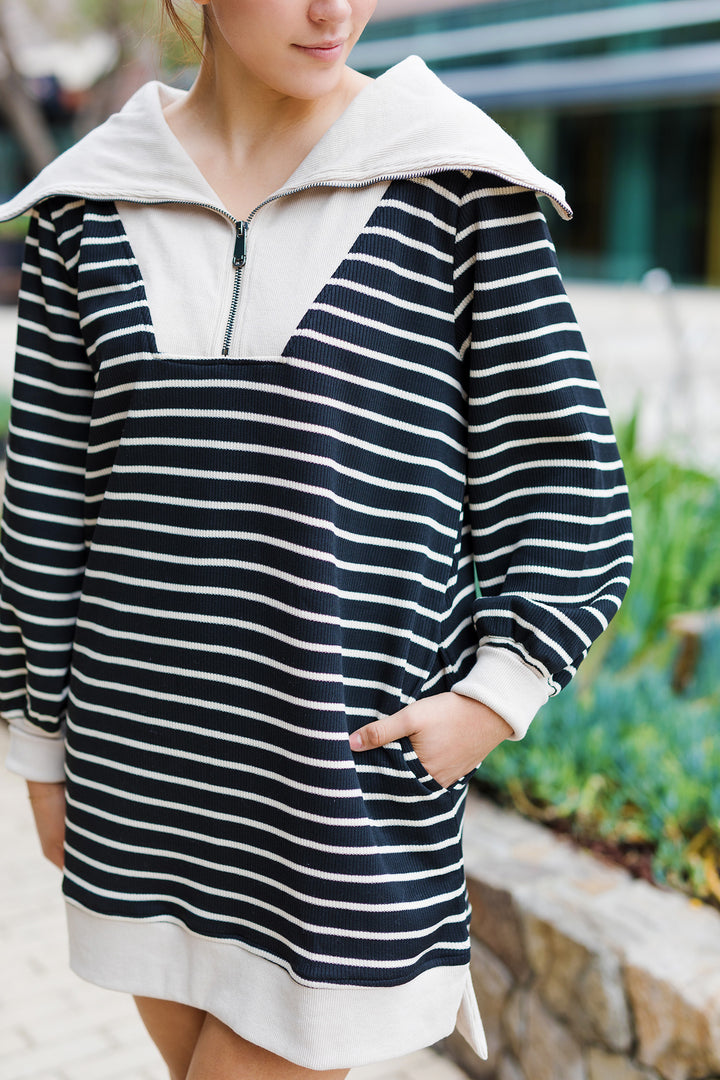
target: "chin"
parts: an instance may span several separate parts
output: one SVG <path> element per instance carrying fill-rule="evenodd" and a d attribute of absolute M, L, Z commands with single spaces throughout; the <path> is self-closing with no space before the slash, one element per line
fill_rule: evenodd
<path fill-rule="evenodd" d="M 307 77 L 294 80 L 285 79 L 275 88 L 285 96 L 299 100 L 311 101 L 322 97 L 336 89 L 342 78 L 343 65 L 339 65 L 337 68 L 323 73 L 322 77 Z"/>

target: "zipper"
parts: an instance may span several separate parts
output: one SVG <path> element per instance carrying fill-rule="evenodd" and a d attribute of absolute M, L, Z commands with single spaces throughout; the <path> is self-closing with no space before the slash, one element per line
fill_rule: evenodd
<path fill-rule="evenodd" d="M 222 349 L 222 356 L 228 356 L 235 322 L 242 275 L 247 259 L 247 238 L 248 222 L 240 220 L 235 223 L 235 240 L 232 263 L 235 272 L 230 308 Z"/>
<path fill-rule="evenodd" d="M 246 220 L 235 219 L 230 213 L 211 204 L 177 199 L 135 199 L 124 195 L 115 197 L 137 205 L 158 205 L 164 203 L 191 206 L 209 210 L 224 217 L 233 224 L 235 235 L 232 262 L 234 273 L 233 288 L 222 348 L 222 356 L 228 356 L 236 320 L 243 271 L 247 261 L 247 239 L 250 222 L 261 208 L 281 198 L 315 188 L 326 187 L 345 188 L 351 190 L 364 188 L 376 183 L 390 182 L 394 180 L 410 180 L 443 173 L 449 171 L 482 171 L 514 185 L 538 192 L 565 208 L 555 195 L 540 187 L 530 187 L 516 178 L 490 168 L 478 170 L 478 166 L 444 165 L 411 172 L 402 172 L 376 176 L 360 181 L 316 181 L 273 194 L 261 202 L 251 211 Z M 77 197 L 85 197 L 78 191 Z"/>

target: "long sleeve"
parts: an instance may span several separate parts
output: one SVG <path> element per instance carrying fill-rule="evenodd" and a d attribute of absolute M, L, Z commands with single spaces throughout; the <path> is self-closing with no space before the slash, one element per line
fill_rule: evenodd
<path fill-rule="evenodd" d="M 2 528 L 0 618 L 0 709 L 12 728 L 7 767 L 31 780 L 63 781 L 63 739 L 69 665 L 80 588 L 85 565 L 84 506 L 85 459 L 94 382 L 85 351 L 77 310 L 77 286 L 73 278 L 74 260 L 63 258 L 63 248 L 77 231 L 75 216 L 53 200 L 33 212 L 27 239 L 19 300 L 18 340 L 11 412 Z"/>
<path fill-rule="evenodd" d="M 520 740 L 540 705 L 569 682 L 594 639 L 604 630 L 619 607 L 629 582 L 633 551 L 627 490 L 609 417 L 560 278 L 554 248 L 535 196 L 477 174 L 461 203 L 457 235 L 456 294 L 459 339 L 468 371 L 468 478 L 466 520 L 480 593 L 473 609 L 479 644 L 475 666 L 452 690 L 480 700 L 504 716 Z"/>

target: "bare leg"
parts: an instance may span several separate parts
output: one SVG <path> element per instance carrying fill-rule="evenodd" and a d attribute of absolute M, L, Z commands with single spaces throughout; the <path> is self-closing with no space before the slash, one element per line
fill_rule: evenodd
<path fill-rule="evenodd" d="M 298 1066 L 245 1040 L 211 1014 L 206 1015 L 185 1080 L 344 1080 L 349 1070 L 345 1069 L 318 1072 Z"/>
<path fill-rule="evenodd" d="M 135 996 L 134 1000 L 144 1024 L 168 1067 L 171 1080 L 185 1080 L 197 1041 L 207 1015 L 205 1011 L 179 1003 L 145 997 Z"/>

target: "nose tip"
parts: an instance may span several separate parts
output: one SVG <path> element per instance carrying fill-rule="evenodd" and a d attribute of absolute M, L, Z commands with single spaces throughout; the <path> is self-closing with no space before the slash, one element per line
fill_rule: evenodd
<path fill-rule="evenodd" d="M 318 21 L 341 21 L 351 14 L 353 9 L 350 0 L 313 0 L 310 6 L 310 17 Z"/>

